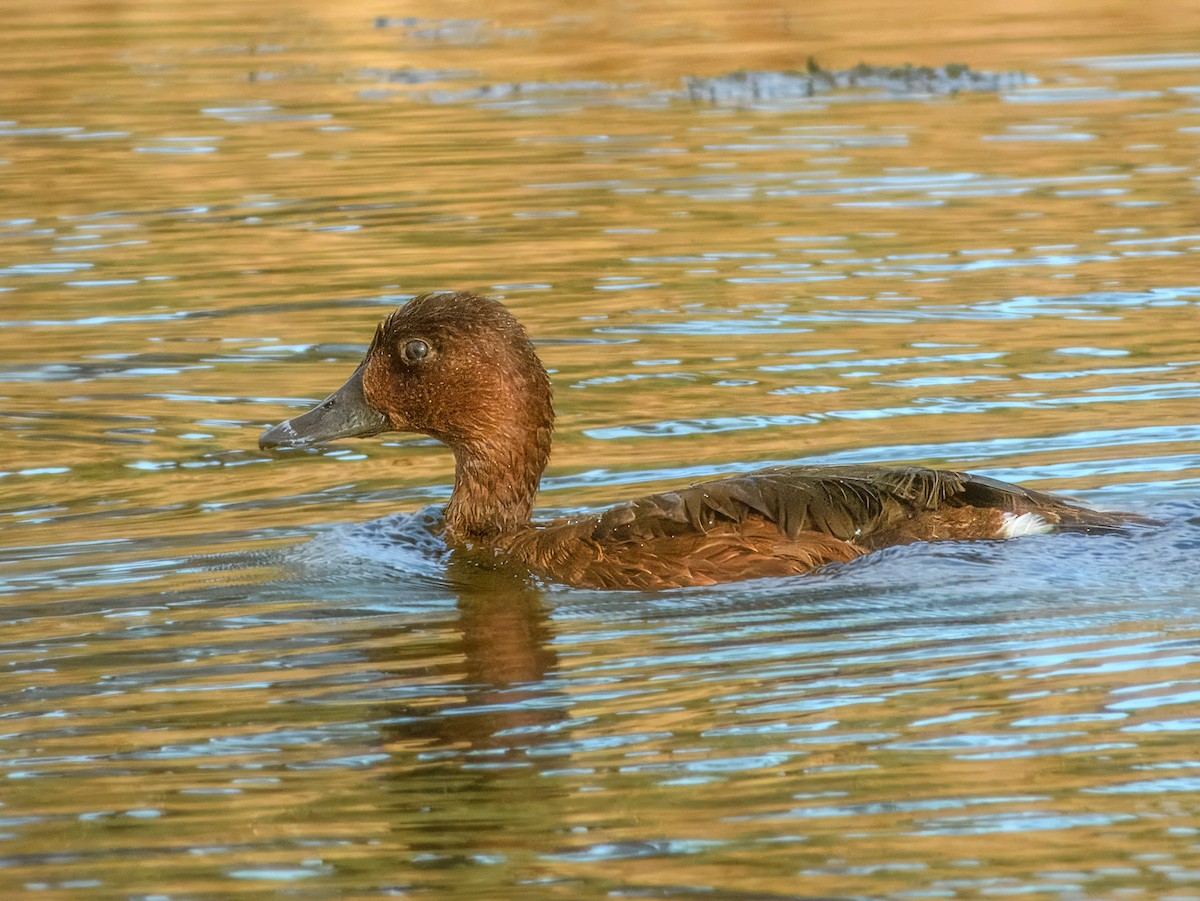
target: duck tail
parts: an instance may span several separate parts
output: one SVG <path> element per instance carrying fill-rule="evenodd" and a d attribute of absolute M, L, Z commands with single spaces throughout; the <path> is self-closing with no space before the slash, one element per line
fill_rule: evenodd
<path fill-rule="evenodd" d="M 1025 534 L 1037 531 L 1094 534 L 1116 534 L 1129 533 L 1130 527 L 1162 525 L 1158 521 L 1138 514 L 1120 511 L 1103 511 L 1082 506 L 1069 499 L 998 481 L 985 476 L 966 475 L 962 500 L 974 506 L 998 508 L 1007 512 L 1005 530 L 1012 535 Z M 1027 517 L 1036 517 L 1040 522 L 1040 527 Z"/>
<path fill-rule="evenodd" d="M 1092 534 L 1128 534 L 1131 527 L 1148 527 L 1162 525 L 1159 521 L 1134 513 L 1114 511 L 1101 511 L 1074 505 L 1069 503 L 1059 502 L 1047 513 L 1052 515 L 1043 514 L 1053 525 L 1053 531 Z"/>

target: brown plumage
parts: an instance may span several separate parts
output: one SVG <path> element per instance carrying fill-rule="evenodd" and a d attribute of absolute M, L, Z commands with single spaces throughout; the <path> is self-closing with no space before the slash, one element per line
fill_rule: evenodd
<path fill-rule="evenodd" d="M 449 445 L 456 457 L 455 486 L 445 512 L 446 538 L 453 543 L 499 552 L 543 578 L 581 587 L 650 590 L 803 573 L 827 563 L 846 562 L 878 548 L 918 541 L 992 539 L 1033 531 L 1116 531 L 1139 516 L 1090 510 L 1051 495 L 977 475 L 915 467 L 835 466 L 781 467 L 718 479 L 620 504 L 598 514 L 535 525 L 531 520 L 534 496 L 549 456 L 553 416 L 549 379 L 522 327 L 499 302 L 462 293 L 418 296 L 382 322 L 362 363 L 344 386 L 311 411 L 267 430 L 259 440 L 262 448 L 297 447 L 391 430 L 423 432 Z"/>

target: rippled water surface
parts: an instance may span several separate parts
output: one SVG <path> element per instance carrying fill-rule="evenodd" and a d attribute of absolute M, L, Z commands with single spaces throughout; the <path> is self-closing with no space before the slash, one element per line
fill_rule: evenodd
<path fill-rule="evenodd" d="M 1200 314 L 1200 16 L 1190 3 L 931 4 L 837 3 L 458 3 L 0 2 L 0 440 L 0 667 L 0 896 L 91 899 L 366 898 L 1200 898 Z M 507 584 L 448 560 L 435 528 L 453 473 L 449 454 L 425 437 L 395 434 L 272 459 L 256 450 L 257 433 L 324 396 L 352 371 L 380 317 L 412 294 L 446 287 L 500 296 L 527 323 L 552 374 L 560 420 L 540 503 L 552 511 L 590 509 L 656 488 L 772 463 L 910 461 L 972 469 L 1158 518 L 1163 526 L 1124 537 L 1042 536 L 1004 543 L 906 546 L 800 579 L 643 595 Z M 810 55 L 824 67 L 966 64 L 997 79 L 983 90 L 946 91 L 936 83 L 797 90 Z"/>

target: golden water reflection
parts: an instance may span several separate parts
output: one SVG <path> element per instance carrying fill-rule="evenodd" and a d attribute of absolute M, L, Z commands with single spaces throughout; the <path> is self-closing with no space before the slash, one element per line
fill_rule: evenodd
<path fill-rule="evenodd" d="M 876 3 L 625 4 L 585 10 L 560 3 L 448 4 L 70 2 L 7 8 L 0 145 L 0 594 L 5 600 L 0 895 L 99 898 L 295 897 L 910 897 L 1195 895 L 1195 782 L 1197 378 L 1195 182 L 1199 21 L 1186 3 L 908 5 L 902 17 Z M 467 288 L 503 297 L 527 325 L 552 373 L 560 419 L 542 505 L 573 510 L 764 462 L 910 460 L 978 469 L 1160 517 L 1168 527 L 1135 537 L 898 549 L 807 580 L 648 596 L 598 595 L 519 583 L 446 554 L 430 527 L 452 479 L 450 455 L 423 438 L 397 435 L 269 460 L 256 449 L 258 432 L 342 384 L 380 318 L 414 292 Z M 998 94 L 837 96 L 700 105 L 682 99 L 682 77 L 803 67 L 809 55 L 827 66 L 953 62 L 1040 79 Z"/>

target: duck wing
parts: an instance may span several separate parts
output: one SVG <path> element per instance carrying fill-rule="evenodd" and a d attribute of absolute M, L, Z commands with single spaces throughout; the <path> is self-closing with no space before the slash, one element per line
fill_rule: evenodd
<path fill-rule="evenodd" d="M 647 496 L 604 512 L 597 520 L 593 538 L 652 538 L 694 531 L 707 532 L 726 522 L 738 525 L 760 519 L 773 523 L 782 534 L 793 539 L 806 531 L 824 534 L 870 549 L 919 540 L 973 539 L 1007 537 L 1003 526 L 1012 519 L 1029 513 L 1041 519 L 1045 531 L 1114 531 L 1138 517 L 1088 509 L 1059 497 L 979 475 L 917 467 L 837 466 L 800 466 L 773 468 L 696 484 L 682 490 Z"/>
<path fill-rule="evenodd" d="M 526 534 L 516 551 L 533 569 L 555 580 L 586 587 L 655 589 L 806 572 L 825 563 L 847 561 L 874 549 L 924 540 L 996 539 L 1030 531 L 1114 532 L 1137 517 L 1091 510 L 1052 495 L 982 476 L 920 467 L 799 466 L 774 468 L 695 484 L 684 489 L 645 496 L 592 516 L 558 522 Z"/>

